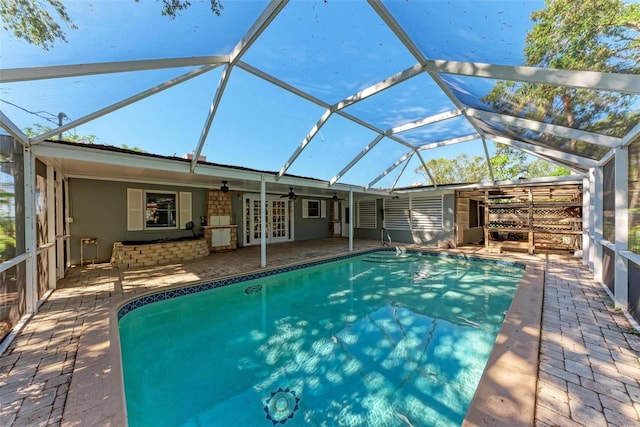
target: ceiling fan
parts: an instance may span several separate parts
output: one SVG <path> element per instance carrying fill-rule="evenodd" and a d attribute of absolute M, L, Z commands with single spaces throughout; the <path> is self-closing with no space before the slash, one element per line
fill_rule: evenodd
<path fill-rule="evenodd" d="M 345 199 L 339 198 L 337 195 L 337 191 L 336 193 L 335 191 L 331 199 L 331 200 L 336 201 L 342 201 L 347 199 Z"/>
<path fill-rule="evenodd" d="M 289 187 L 289 191 L 287 195 L 283 195 L 279 197 L 282 198 L 287 198 L 290 200 L 295 200 L 297 197 L 293 190 L 293 187 Z"/>

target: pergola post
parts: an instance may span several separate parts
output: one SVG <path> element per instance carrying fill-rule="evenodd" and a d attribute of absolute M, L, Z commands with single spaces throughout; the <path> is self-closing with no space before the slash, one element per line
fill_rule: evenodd
<path fill-rule="evenodd" d="M 588 258 L 588 264 L 590 271 L 594 272 L 595 246 L 596 248 L 595 233 L 595 169 L 593 168 L 589 170 L 589 194 L 590 202 L 588 212 L 589 222 L 589 226 L 588 233 L 590 242 Z"/>
<path fill-rule="evenodd" d="M 35 313 L 37 309 L 37 245 L 35 204 L 36 200 L 35 191 L 35 156 L 30 147 L 25 147 L 24 152 L 24 191 L 25 195 L 24 199 L 25 229 L 25 252 L 27 256 L 25 263 L 26 270 L 25 275 L 25 303 L 26 301 L 25 314 Z"/>
<path fill-rule="evenodd" d="M 353 191 L 351 188 L 349 191 L 349 251 L 352 252 L 353 250 L 353 235 L 354 225 L 353 220 L 354 216 L 353 197 Z"/>
<path fill-rule="evenodd" d="M 47 242 L 48 248 L 46 249 L 47 253 L 48 281 L 49 279 L 48 289 L 55 289 L 56 285 L 56 222 L 55 189 L 55 185 L 56 187 L 54 168 L 50 165 L 46 165 L 46 178 L 47 226 Z"/>
<path fill-rule="evenodd" d="M 260 195 L 261 193 L 260 202 L 261 228 L 261 264 L 260 264 L 262 268 L 266 267 L 267 262 L 266 253 L 266 202 L 266 181 L 264 175 L 261 178 Z"/>
<path fill-rule="evenodd" d="M 615 149 L 615 243 L 615 264 L 614 299 L 616 308 L 627 310 L 629 304 L 628 291 L 628 259 L 621 255 L 621 251 L 626 251 L 628 247 L 628 147 L 620 147 Z"/>
<path fill-rule="evenodd" d="M 485 189 L 484 200 L 485 201 L 484 208 L 484 235 L 485 251 L 489 251 L 489 234 L 490 236 L 489 229 L 489 191 Z"/>
<path fill-rule="evenodd" d="M 535 247 L 534 234 L 534 230 L 533 217 L 534 219 L 533 210 L 533 193 L 531 187 L 528 190 L 528 226 L 529 230 L 528 235 L 528 253 L 533 255 Z"/>
<path fill-rule="evenodd" d="M 584 265 L 588 265 L 590 260 L 589 256 L 590 256 L 591 243 L 590 236 L 592 220 L 592 217 L 590 213 L 591 203 L 591 190 L 589 177 L 586 175 L 583 179 L 583 194 L 582 223 L 582 228 L 583 232 L 582 237 L 582 261 Z"/>

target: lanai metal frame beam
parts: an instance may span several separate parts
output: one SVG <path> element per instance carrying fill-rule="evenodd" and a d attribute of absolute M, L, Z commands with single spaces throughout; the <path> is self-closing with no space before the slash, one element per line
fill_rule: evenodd
<path fill-rule="evenodd" d="M 287 0 L 277 2 L 271 1 L 260 16 L 240 41 L 235 46 L 230 56 L 230 61 L 223 72 L 218 86 L 215 93 L 197 145 L 191 163 L 191 171 L 194 172 L 207 137 L 216 114 L 227 84 L 234 66 L 238 62 L 242 56 L 266 29 L 269 25 L 286 5 L 289 1 Z"/>
<path fill-rule="evenodd" d="M 542 122 L 503 114 L 495 113 L 469 108 L 466 111 L 467 116 L 474 117 L 480 119 L 514 126 L 540 132 L 549 133 L 559 137 L 583 141 L 592 144 L 612 148 L 619 147 L 622 143 L 622 139 L 592 132 Z"/>
<path fill-rule="evenodd" d="M 516 148 L 529 150 L 531 152 L 565 161 L 583 165 L 587 168 L 593 167 L 597 167 L 599 162 L 596 160 L 590 159 L 576 155 L 567 153 L 549 148 L 531 144 L 499 136 L 491 135 L 486 137 L 497 143 L 508 145 Z"/>
<path fill-rule="evenodd" d="M 41 142 L 58 134 L 96 119 L 117 110 L 172 87 L 212 70 L 218 67 L 218 64 L 204 66 L 186 73 L 162 83 L 154 87 L 96 111 L 92 113 L 51 130 L 31 139 L 30 142 L 34 144 Z"/>

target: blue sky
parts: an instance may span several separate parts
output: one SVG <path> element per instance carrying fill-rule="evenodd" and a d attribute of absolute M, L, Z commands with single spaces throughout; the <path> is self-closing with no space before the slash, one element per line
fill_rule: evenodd
<path fill-rule="evenodd" d="M 411 66 L 417 62 L 365 1 L 291 1 L 241 60 L 329 104 L 334 103 Z M 67 30 L 68 43 L 57 43 L 49 52 L 29 45 L 2 31 L 1 68 L 42 66 L 227 54 L 257 18 L 267 3 L 263 1 L 225 1 L 221 18 L 211 14 L 206 3 L 195 1 L 194 6 L 175 19 L 160 16 L 161 3 L 154 1 L 110 0 L 94 2 L 64 1 L 78 30 Z M 278 171 L 324 113 L 324 109 L 236 67 L 233 71 L 203 150 L 208 161 Z M 388 2 L 384 3 L 428 58 L 516 65 L 523 64 L 522 52 L 530 12 L 545 5 L 541 0 L 507 1 L 445 1 Z M 74 129 L 79 135 L 97 135 L 99 144 L 137 146 L 152 153 L 180 156 L 195 149 L 222 73 L 219 68 Z M 38 117 L 63 112 L 71 121 L 187 72 L 193 68 L 182 68 L 2 84 L 0 98 L 38 115 L 1 103 L 2 111 L 20 127 L 51 124 Z M 423 74 L 348 108 L 344 111 L 384 129 L 454 109 L 455 105 L 440 91 L 430 76 Z M 334 114 L 287 172 L 329 180 L 376 137 L 376 133 Z M 410 149 L 386 138 L 339 182 L 366 185 Z M 418 145 L 474 132 L 465 120 L 453 119 L 399 135 L 409 143 Z M 484 155 L 481 142 L 477 141 L 422 152 L 425 159 L 454 156 L 460 153 Z M 418 163 L 414 157 L 398 184 L 407 186 L 420 180 L 413 172 Z M 401 167 L 376 185 L 388 188 L 394 182 Z"/>

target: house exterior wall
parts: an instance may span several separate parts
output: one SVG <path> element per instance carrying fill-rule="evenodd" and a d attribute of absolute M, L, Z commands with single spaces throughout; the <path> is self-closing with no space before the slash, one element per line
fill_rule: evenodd
<path fill-rule="evenodd" d="M 327 208 L 326 214 L 324 218 L 303 218 L 302 209 L 302 198 L 298 197 L 294 204 L 294 225 L 295 229 L 294 234 L 294 240 L 299 241 L 322 238 L 329 237 L 329 206 L 330 200 L 326 200 Z M 322 200 L 324 199 L 314 198 L 313 199 Z"/>
<path fill-rule="evenodd" d="M 423 230 L 387 230 L 393 241 L 401 243 L 412 243 L 428 245 L 437 245 L 439 241 L 454 239 L 455 216 L 455 197 L 453 193 L 443 195 L 443 226 L 442 230 L 435 232 Z M 377 210 L 377 221 L 378 227 L 375 229 L 370 229 L 354 228 L 354 238 L 380 239 L 382 230 L 384 224 L 382 211 L 383 207 L 383 199 L 378 199 L 376 204 Z M 416 192 L 411 195 L 417 197 L 427 193 L 420 193 Z M 356 220 L 354 215 L 354 221 Z"/>
<path fill-rule="evenodd" d="M 207 214 L 207 189 L 162 185 L 69 178 L 70 216 L 73 220 L 69 227 L 71 236 L 70 242 L 71 256 L 71 264 L 80 264 L 80 239 L 86 237 L 93 237 L 98 238 L 98 262 L 109 262 L 114 242 L 130 240 L 145 240 L 168 239 L 190 236 L 192 232 L 184 229 L 127 231 L 127 188 L 141 188 L 145 190 L 170 191 L 183 192 L 187 191 L 192 193 L 192 217 L 196 226 L 195 232 L 202 235 L 202 230 L 199 226 L 199 217 Z M 92 246 L 87 246 L 85 250 L 85 258 L 94 258 L 96 249 Z"/>

